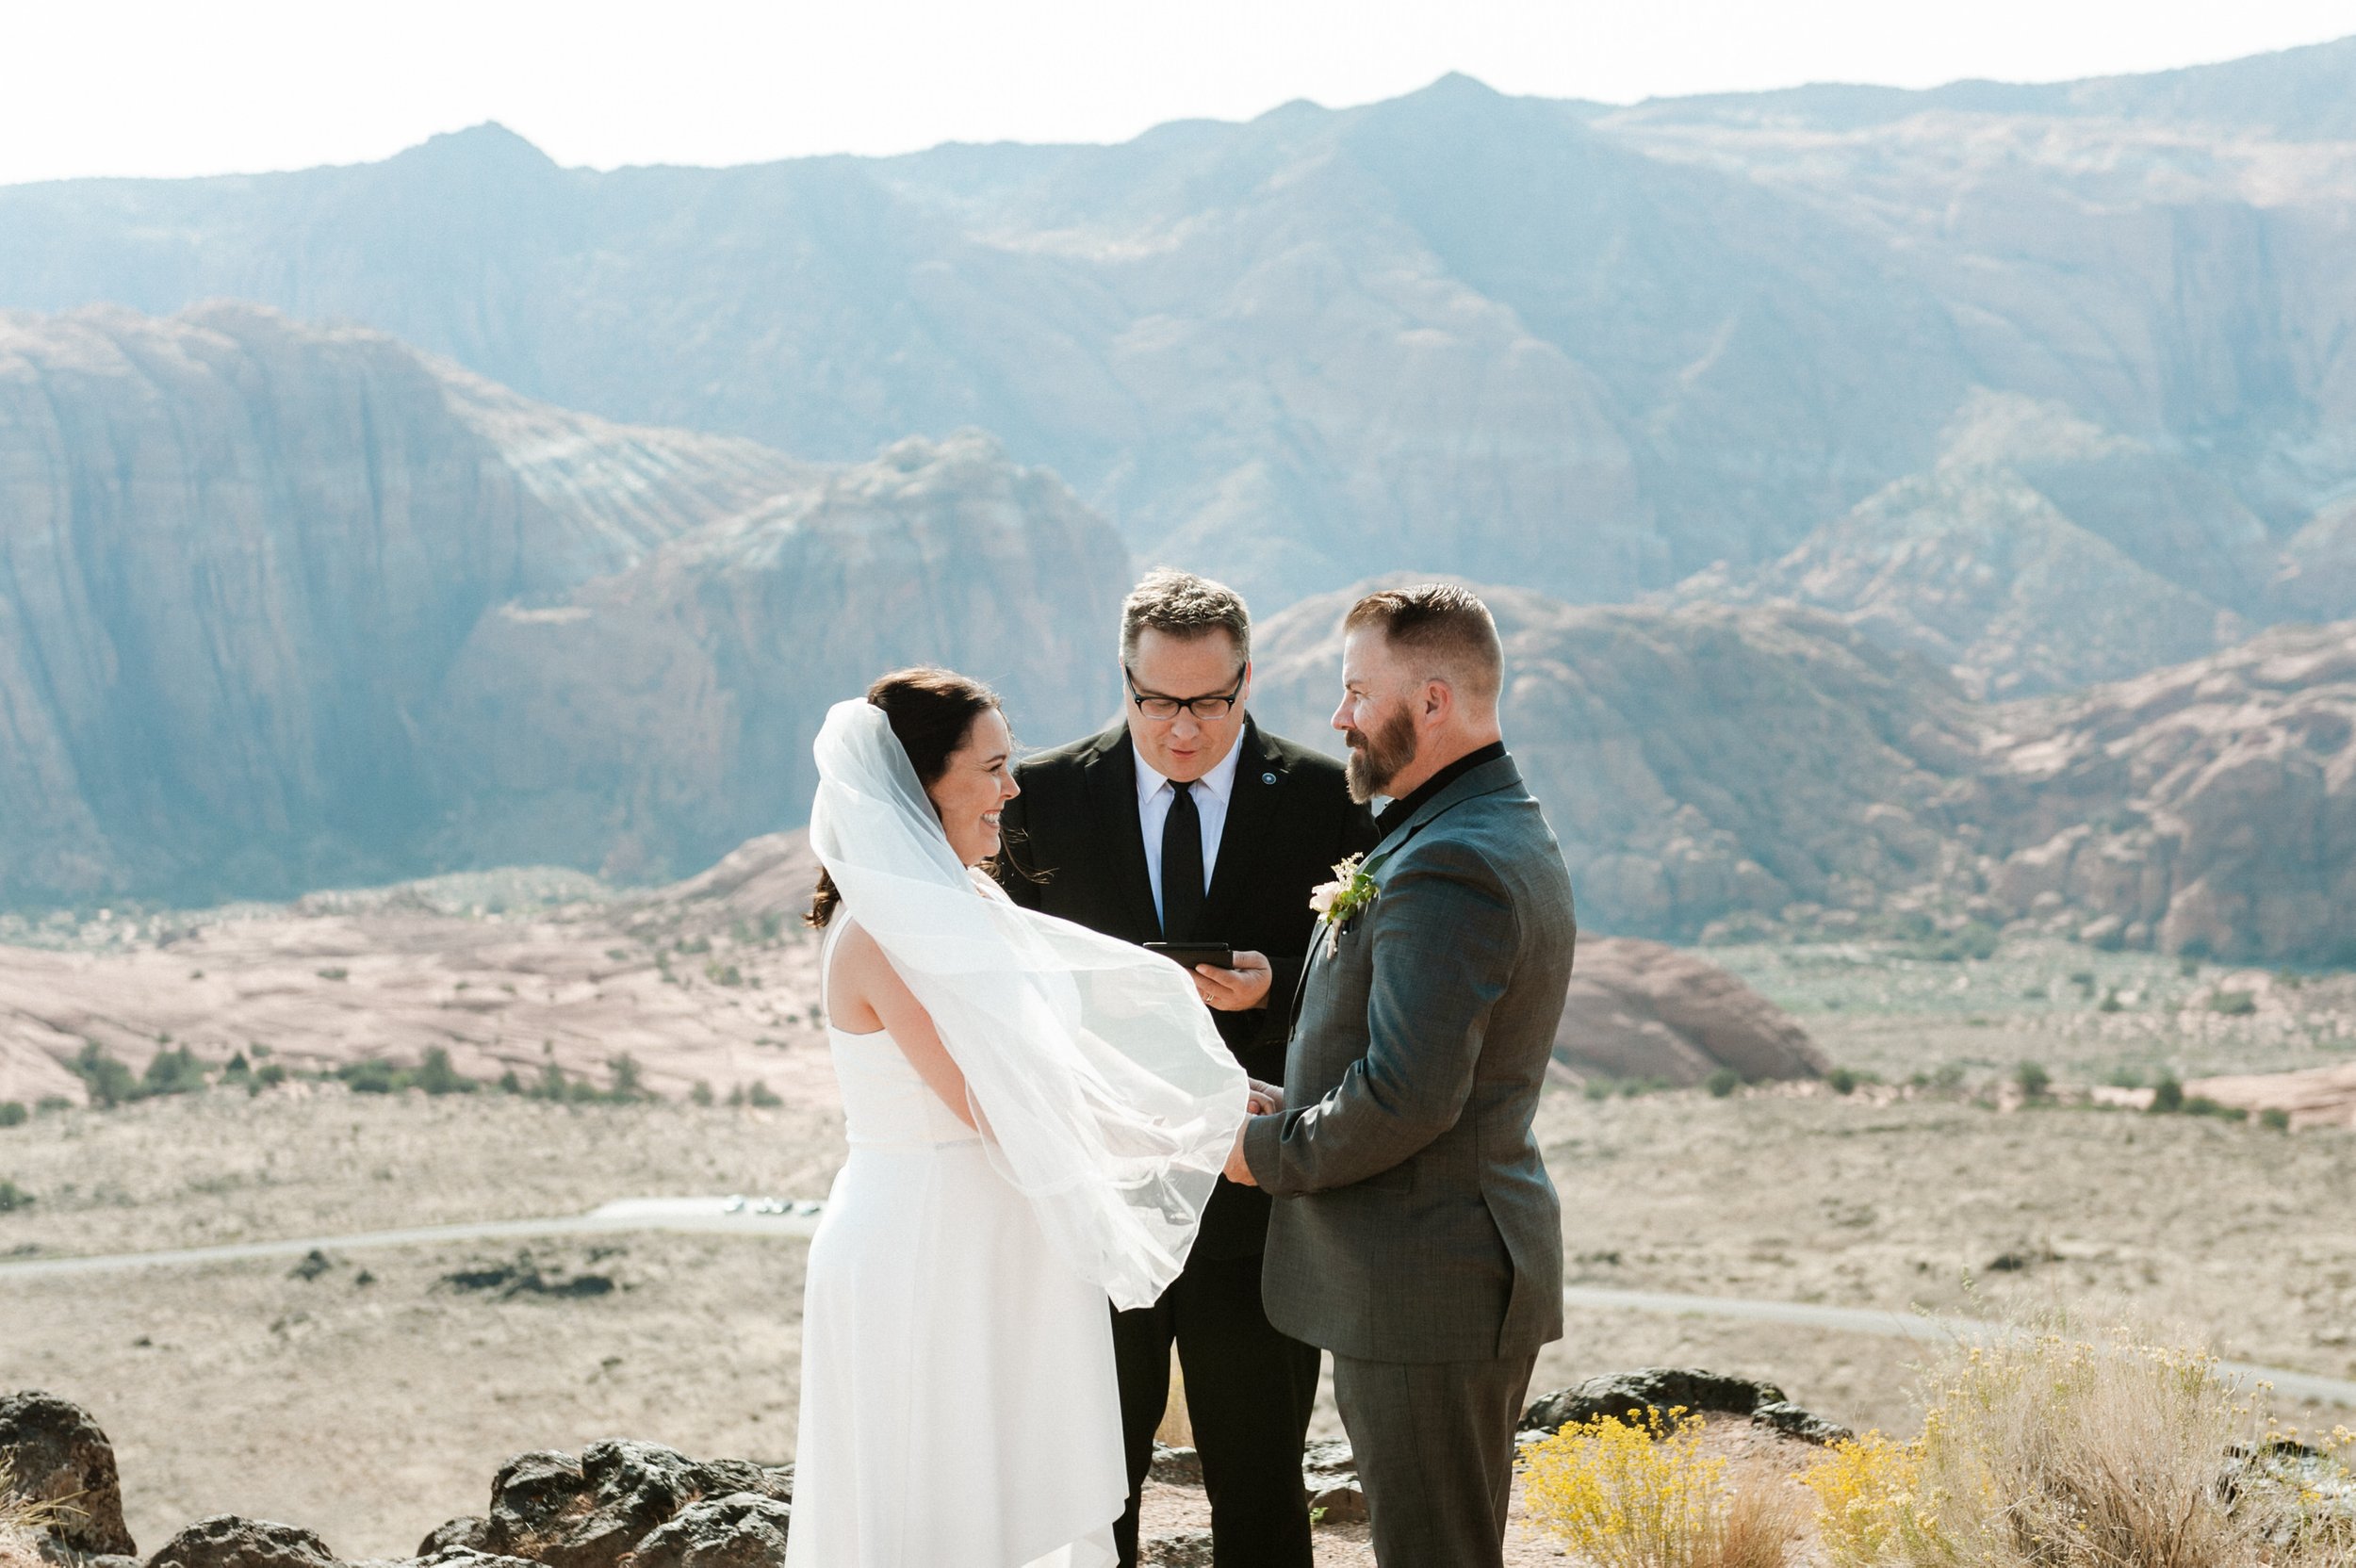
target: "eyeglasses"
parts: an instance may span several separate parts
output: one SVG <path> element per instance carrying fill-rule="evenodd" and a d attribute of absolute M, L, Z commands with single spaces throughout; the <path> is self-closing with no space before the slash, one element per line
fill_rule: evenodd
<path fill-rule="evenodd" d="M 1142 713 L 1150 719 L 1164 722 L 1174 720 L 1182 710 L 1189 712 L 1200 722 L 1216 723 L 1227 718 L 1239 698 L 1244 680 L 1244 672 L 1239 671 L 1234 686 L 1225 694 L 1204 695 L 1183 699 L 1157 694 L 1146 694 L 1138 689 L 1133 673 L 1123 666 L 1131 698 Z"/>

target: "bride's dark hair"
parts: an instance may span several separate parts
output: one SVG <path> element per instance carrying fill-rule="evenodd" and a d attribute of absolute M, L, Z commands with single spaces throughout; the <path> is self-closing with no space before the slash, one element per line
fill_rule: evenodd
<path fill-rule="evenodd" d="M 894 671 L 878 678 L 866 692 L 866 701 L 884 711 L 890 727 L 908 757 L 921 783 L 928 787 L 944 776 L 951 757 L 963 745 L 976 719 L 984 712 L 1002 710 L 1001 698 L 990 687 L 955 672 L 937 667 L 922 666 Z M 805 923 L 812 928 L 825 928 L 842 901 L 829 874 L 822 869 Z"/>

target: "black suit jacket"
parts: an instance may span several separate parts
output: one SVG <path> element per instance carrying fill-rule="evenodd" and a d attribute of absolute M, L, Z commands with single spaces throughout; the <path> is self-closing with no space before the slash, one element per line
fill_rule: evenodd
<path fill-rule="evenodd" d="M 1211 1015 L 1233 1054 L 1255 1079 L 1279 1083 L 1284 1076 L 1290 1008 L 1313 935 L 1310 890 L 1331 877 L 1333 862 L 1371 848 L 1376 837 L 1368 809 L 1350 801 L 1339 761 L 1264 732 L 1247 716 L 1234 786 L 1198 929 L 1201 939 L 1267 955 L 1275 972 L 1267 1007 Z M 1160 939 L 1139 818 L 1135 751 L 1124 724 L 1027 760 L 1016 768 L 1023 792 L 1005 807 L 1001 881 L 1016 903 L 1137 943 Z M 1191 1256 L 1209 1259 L 1251 1256 L 1263 1249 L 1270 1205 L 1265 1194 L 1220 1180 Z"/>

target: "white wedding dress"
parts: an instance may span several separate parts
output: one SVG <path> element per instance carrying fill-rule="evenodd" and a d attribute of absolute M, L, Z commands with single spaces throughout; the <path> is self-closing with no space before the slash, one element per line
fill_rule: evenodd
<path fill-rule="evenodd" d="M 827 1037 L 843 1102 L 850 1149 L 810 1250 L 803 1320 L 803 1380 L 788 1568 L 1093 1568 L 1116 1562 L 1110 1529 L 1127 1496 L 1107 1299 L 1055 1255 L 1025 1199 L 991 1165 L 980 1137 L 938 1098 L 887 1033 L 852 1034 L 830 1026 Z M 847 915 L 837 915 L 825 951 L 827 963 Z"/>
<path fill-rule="evenodd" d="M 1246 1109 L 1248 1084 L 1181 968 L 1137 947 L 1019 906 L 960 862 L 882 710 L 856 700 L 833 707 L 813 747 L 819 774 L 810 842 L 843 898 L 822 955 L 822 975 L 844 925 L 855 918 L 925 1010 L 962 1077 L 982 1137 L 941 1102 L 888 1034 L 828 1033 L 851 1148 L 810 1250 L 803 1326 L 803 1373 L 788 1568 L 1104 1568 L 1116 1560 L 1110 1533 L 1127 1496 L 1108 1308 L 1149 1305 L 1180 1272 Z"/>

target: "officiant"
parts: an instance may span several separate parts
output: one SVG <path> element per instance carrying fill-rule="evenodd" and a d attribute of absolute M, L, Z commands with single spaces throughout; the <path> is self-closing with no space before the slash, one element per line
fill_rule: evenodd
<path fill-rule="evenodd" d="M 1125 599 L 1119 639 L 1124 717 L 1104 732 L 1028 759 L 1016 771 L 1023 792 L 1005 806 L 1002 882 L 1016 902 L 1134 942 L 1191 943 L 1232 950 L 1227 965 L 1190 971 L 1228 1048 L 1254 1079 L 1282 1081 L 1290 1005 L 1312 939 L 1311 890 L 1332 877 L 1334 863 L 1374 843 L 1370 814 L 1350 799 L 1341 762 L 1262 730 L 1247 713 L 1252 675 L 1249 611 L 1234 590 L 1197 576 L 1167 570 L 1150 573 Z M 1269 1199 L 1221 1179 L 1184 1272 L 1153 1306 L 1113 1315 L 1130 1496 L 1116 1535 L 1123 1568 L 1137 1564 L 1139 1494 L 1167 1403 L 1174 1345 L 1210 1507 L 1217 1568 L 1312 1568 L 1312 1544 L 1300 1464 L 1318 1380 L 1319 1351 L 1277 1332 L 1261 1305 L 1261 1276 Z"/>

